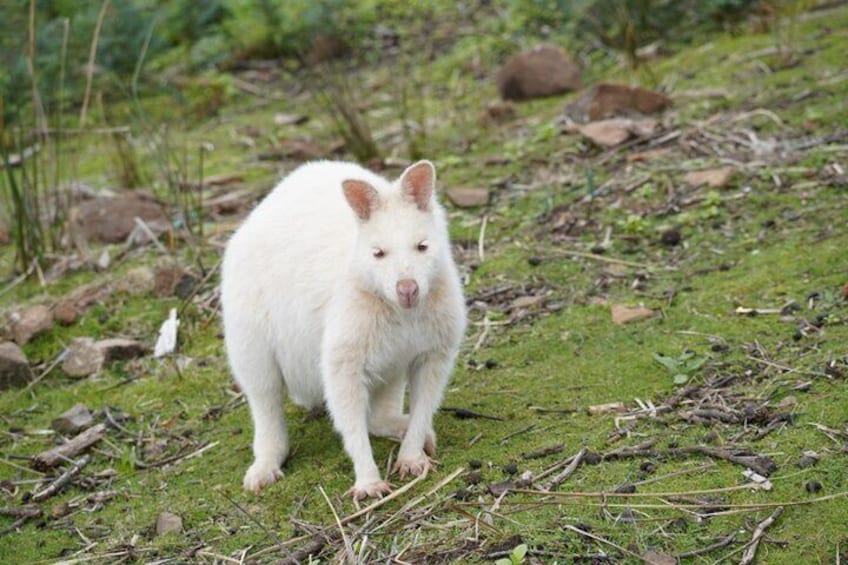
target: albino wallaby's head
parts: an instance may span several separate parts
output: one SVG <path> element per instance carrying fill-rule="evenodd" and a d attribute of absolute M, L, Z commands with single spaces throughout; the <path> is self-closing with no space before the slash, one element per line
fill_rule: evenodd
<path fill-rule="evenodd" d="M 435 168 L 430 161 L 421 161 L 406 169 L 394 183 L 385 182 L 376 187 L 364 180 L 356 179 L 344 180 L 342 187 L 346 199 L 359 221 L 359 233 L 355 251 L 354 267 L 375 293 L 404 308 L 413 308 L 426 299 L 438 272 L 442 256 L 450 252 L 444 211 L 435 200 Z"/>

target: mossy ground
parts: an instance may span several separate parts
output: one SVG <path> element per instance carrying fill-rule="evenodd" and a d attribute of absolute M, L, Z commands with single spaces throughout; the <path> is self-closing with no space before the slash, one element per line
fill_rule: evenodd
<path fill-rule="evenodd" d="M 593 498 L 545 499 L 535 495 L 508 495 L 497 510 L 484 485 L 507 479 L 504 464 L 537 473 L 584 446 L 597 453 L 659 437 L 657 448 L 738 442 L 776 461 L 772 491 L 735 491 L 716 495 L 715 504 L 786 503 L 786 509 L 758 550 L 761 563 L 833 562 L 848 546 L 846 497 L 808 504 L 814 497 L 848 492 L 844 439 L 828 437 L 812 424 L 845 431 L 848 411 L 848 310 L 838 294 L 847 280 L 846 184 L 823 171 L 846 166 L 844 140 L 791 151 L 793 144 L 848 129 L 848 83 L 843 62 L 848 46 L 848 10 L 842 8 L 796 23 L 790 58 L 774 59 L 775 36 L 722 37 L 650 65 L 652 75 L 678 101 L 666 127 L 681 129 L 691 143 L 707 142 L 699 133 L 736 134 L 743 128 L 785 144 L 785 157 L 740 155 L 680 150 L 658 161 L 628 163 L 628 150 L 603 153 L 554 126 L 564 100 L 547 100 L 519 106 L 520 120 L 505 126 L 460 128 L 439 121 L 430 133 L 442 185 L 497 185 L 492 205 L 479 213 L 451 210 L 452 236 L 461 243 L 469 298 L 506 285 L 546 292 L 547 306 L 519 318 L 501 305 L 489 303 L 490 328 L 484 341 L 484 313 L 472 306 L 472 323 L 444 404 L 499 417 L 502 421 L 438 414 L 439 466 L 419 487 L 377 512 L 372 527 L 470 461 L 482 461 L 482 485 L 466 487 L 463 474 L 431 496 L 432 515 L 404 514 L 410 527 L 392 526 L 352 534 L 366 556 L 395 555 L 418 563 L 434 559 L 481 560 L 500 541 L 518 533 L 541 562 L 568 562 L 577 556 L 608 554 L 613 562 L 633 561 L 648 548 L 671 555 L 699 549 L 736 531 L 736 543 L 692 560 L 738 559 L 753 525 L 771 513 L 769 508 L 702 519 L 688 510 L 639 506 L 659 499 Z M 257 496 L 241 491 L 241 476 L 251 460 L 249 414 L 232 390 L 216 315 L 189 303 L 183 314 L 180 354 L 192 362 L 178 370 L 174 359 L 114 365 L 94 379 L 71 380 L 57 368 L 33 389 L 1 394 L 3 479 L 33 479 L 22 458 L 51 446 L 50 420 L 76 402 L 127 417 L 97 448 L 85 475 L 115 468 L 114 499 L 97 506 L 84 502 L 89 492 L 75 486 L 47 502 L 46 509 L 70 502 L 74 511 L 64 518 L 38 520 L 0 536 L 0 562 L 52 562 L 60 559 L 213 561 L 252 555 L 305 530 L 291 518 L 314 524 L 334 523 L 320 486 L 342 516 L 355 510 L 345 495 L 353 472 L 327 417 L 314 418 L 295 406 L 287 408 L 292 447 L 284 478 Z M 617 415 L 587 415 L 586 406 L 620 401 L 635 409 L 637 398 L 660 406 L 677 390 L 669 373 L 652 358 L 656 351 L 675 356 L 688 349 L 711 358 L 705 369 L 690 376 L 697 385 L 718 374 L 737 376 L 734 397 L 774 407 L 791 395 L 793 422 L 754 442 L 741 425 L 692 425 L 675 418 L 642 418 L 624 439 L 611 440 Z M 744 484 L 741 466 L 694 456 L 656 459 L 646 473 L 643 456 L 580 466 L 560 492 L 607 492 L 642 479 L 696 469 L 637 487 L 637 492 L 688 492 Z M 170 308 L 181 302 L 117 292 L 69 328 L 59 328 L 25 346 L 32 363 L 45 367 L 75 335 L 130 335 L 150 341 Z M 184 138 L 216 144 L 206 164 L 210 173 L 244 172 L 245 184 L 264 193 L 279 173 L 276 165 L 246 166 L 239 128 L 268 122 L 272 109 L 241 104 L 219 119 L 189 129 Z M 31 279 L 3 297 L 3 308 L 57 298 L 93 279 L 119 279 L 130 267 L 161 260 L 153 252 L 126 256 L 106 274 L 74 273 L 44 287 Z M 727 189 L 688 191 L 695 203 L 669 207 L 668 188 L 681 187 L 685 171 L 727 163 L 738 168 Z M 199 455 L 151 470 L 137 467 L 142 449 L 164 439 L 164 456 L 208 448 Z M 645 304 L 661 315 L 622 327 L 611 323 L 609 307 L 610 303 Z M 82 173 L 108 183 L 102 144 L 90 144 Z M 156 537 L 153 525 L 162 510 L 181 515 L 185 532 Z M 574 214 L 584 228 L 556 238 L 550 224 L 558 209 Z M 790 315 L 735 316 L 735 307 L 780 308 L 792 300 L 802 309 Z M 590 252 L 609 227 L 613 232 L 604 260 L 566 255 L 562 250 Z M 684 245 L 669 248 L 658 241 L 661 230 L 679 228 Z M 391 441 L 374 439 L 376 460 L 386 462 L 397 449 Z M 623 549 L 579 536 L 563 526 L 579 524 Z M 563 443 L 563 452 L 527 461 L 521 454 Z M 802 469 L 796 463 L 808 449 L 820 454 L 818 464 Z M 465 85 L 466 97 L 455 107 L 472 108 L 481 95 Z M 483 259 L 476 255 L 483 211 L 487 215 Z M 306 129 L 320 140 L 333 139 L 316 119 Z M 188 266 L 195 264 L 193 251 L 178 247 L 173 256 Z M 13 506 L 32 485 L 25 483 L 2 503 Z M 259 555 L 263 562 L 286 556 L 284 549 Z M 207 268 L 215 264 L 215 246 L 203 251 Z M 648 177 L 636 191 L 621 190 L 642 176 Z M 823 485 L 816 495 L 804 490 L 808 480 Z M 709 87 L 723 90 L 718 98 L 696 92 Z M 796 330 L 819 315 L 820 327 Z M 487 97 L 495 93 L 490 85 L 476 85 Z"/>

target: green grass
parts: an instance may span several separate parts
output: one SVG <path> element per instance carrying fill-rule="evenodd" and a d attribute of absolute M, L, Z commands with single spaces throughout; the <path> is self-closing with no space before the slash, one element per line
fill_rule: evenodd
<path fill-rule="evenodd" d="M 688 348 L 711 358 L 705 369 L 692 376 L 693 385 L 722 374 L 737 380 L 724 396 L 777 408 L 780 401 L 794 395 L 794 422 L 756 442 L 743 435 L 738 442 L 776 461 L 772 492 L 733 491 L 718 496 L 717 504 L 787 502 L 785 512 L 767 534 L 785 544 L 762 542 L 757 556 L 762 563 L 832 562 L 838 549 L 845 550 L 848 497 L 806 505 L 794 503 L 847 491 L 844 442 L 832 441 L 811 423 L 845 431 L 847 402 L 845 377 L 821 377 L 830 362 L 847 373 L 848 308 L 835 298 L 846 281 L 845 189 L 821 173 L 839 157 L 826 146 L 739 170 L 733 184 L 710 197 L 705 190 L 687 192 L 708 200 L 665 212 L 668 184 L 681 190 L 684 171 L 720 164 L 717 158 L 676 153 L 655 163 L 627 164 L 624 153 L 608 156 L 573 136 L 559 135 L 548 126 L 561 113 L 563 98 L 519 106 L 520 121 L 493 130 L 475 126 L 459 132 L 449 118 L 457 107 L 474 108 L 472 82 L 459 102 L 431 100 L 437 119 L 429 135 L 443 186 L 484 186 L 508 177 L 489 209 L 483 262 L 476 255 L 481 211 L 451 210 L 451 236 L 470 244 L 465 258 L 468 297 L 505 284 L 547 289 L 561 309 L 505 325 L 511 315 L 495 303 L 486 315 L 495 323 L 478 351 L 483 315 L 473 309 L 468 335 L 444 403 L 505 419 L 458 419 L 445 411 L 436 416 L 440 466 L 422 484 L 376 513 L 370 529 L 460 467 L 482 461 L 482 484 L 465 485 L 465 473 L 430 497 L 433 513 L 422 518 L 413 507 L 403 518 L 428 526 L 403 530 L 397 522 L 369 533 L 370 552 L 387 554 L 409 545 L 405 559 L 419 563 L 442 551 L 457 550 L 465 539 L 485 542 L 467 559 L 483 562 L 492 545 L 519 533 L 532 551 L 568 556 L 608 552 L 615 561 L 637 562 L 630 554 L 579 536 L 563 526 L 581 525 L 636 554 L 651 549 L 671 554 L 697 550 L 737 530 L 737 543 L 692 560 L 703 564 L 735 552 L 770 510 L 700 519 L 672 508 L 631 508 L 633 522 L 613 502 L 656 503 L 655 499 L 586 498 L 546 500 L 534 495 L 508 495 L 487 525 L 477 526 L 469 516 L 485 516 L 496 500 L 484 487 L 507 479 L 505 464 L 536 473 L 585 446 L 596 454 L 658 437 L 657 447 L 726 444 L 745 429 L 737 425 L 692 426 L 675 417 L 641 418 L 625 439 L 612 441 L 616 415 L 588 415 L 587 406 L 620 401 L 636 409 L 636 398 L 662 406 L 677 390 L 670 374 L 652 358 L 657 351 L 675 357 Z M 354 474 L 327 416 L 314 419 L 295 406 L 287 406 L 292 451 L 282 479 L 257 496 L 241 491 L 241 477 L 252 459 L 250 414 L 233 393 L 215 310 L 190 306 L 182 319 L 180 356 L 192 361 L 178 372 L 173 359 L 116 363 L 94 379 L 72 380 L 57 368 L 31 390 L 0 393 L 2 479 L 31 479 L 37 476 L 10 465 L 51 446 L 52 437 L 41 433 L 54 417 L 77 402 L 127 417 L 99 446 L 85 476 L 113 467 L 117 477 L 93 490 L 114 490 L 117 496 L 92 511 L 84 489 L 74 485 L 44 505 L 46 511 L 68 502 L 73 512 L 65 518 L 32 521 L 0 538 L 0 562 L 44 562 L 122 552 L 132 545 L 131 560 L 213 561 L 209 553 L 238 558 L 244 549 L 249 555 L 304 532 L 294 520 L 332 526 L 333 517 L 318 487 L 322 487 L 341 516 L 356 510 L 345 494 Z M 723 99 L 679 99 L 669 127 L 685 128 L 718 112 L 737 114 L 761 107 L 774 111 L 786 128 L 761 115 L 751 119 L 759 136 L 791 140 L 845 129 L 848 81 L 827 82 L 842 72 L 848 10 L 842 8 L 824 14 L 832 31 L 821 39 L 819 18 L 797 24 L 800 65 L 761 76 L 743 55 L 775 44 L 771 35 L 718 38 L 657 63 L 654 72 L 673 93 L 719 86 L 729 91 Z M 298 104 L 272 109 L 247 103 L 223 108 L 222 118 L 175 134 L 187 143 L 213 142 L 205 174 L 244 172 L 246 185 L 260 193 L 290 164 L 254 167 L 249 164 L 276 133 L 264 126 L 276 111 L 296 111 Z M 32 362 L 48 364 L 74 336 L 131 335 L 151 342 L 160 323 L 179 301 L 118 292 L 92 308 L 71 328 L 58 328 L 24 347 Z M 609 492 L 626 483 L 703 466 L 707 457 L 653 459 L 654 473 L 643 471 L 644 456 L 580 466 L 560 492 Z M 158 261 L 152 254 L 131 254 L 105 275 L 82 271 L 42 287 L 32 279 L 3 296 L 3 308 L 57 299 L 80 285 L 106 278 L 118 282 L 130 268 Z M 720 461 L 713 466 L 639 486 L 637 492 L 678 492 L 743 485 L 742 466 Z M 622 326 L 612 324 L 608 304 L 643 304 L 660 312 L 652 319 Z M 100 143 L 80 146 L 83 177 L 103 180 L 109 171 Z M 588 221 L 571 239 L 556 240 L 546 218 L 560 208 Z M 157 538 L 153 527 L 161 510 L 181 515 L 185 532 Z M 607 262 L 569 256 L 564 251 L 589 251 L 613 227 Z M 802 308 L 793 315 L 738 316 L 735 307 L 780 308 L 791 300 Z M 201 455 L 158 468 L 140 469 L 134 463 L 204 449 Z M 256 148 L 246 149 L 237 141 L 241 128 L 260 123 L 265 134 Z M 329 143 L 333 138 L 315 118 L 296 132 Z M 678 225 L 685 245 L 668 249 L 658 241 L 660 232 Z M 799 323 L 829 311 L 826 325 L 795 339 Z M 382 466 L 396 450 L 394 442 L 374 439 L 375 457 Z M 530 461 L 521 454 L 562 443 L 564 452 Z M 616 191 L 645 173 L 651 185 L 626 196 Z M 587 203 L 589 170 L 596 188 L 611 180 L 610 190 Z M 814 467 L 800 468 L 796 463 L 808 449 L 822 457 Z M 3 495 L 2 505 L 19 504 L 29 482 L 15 495 Z M 177 248 L 176 260 L 192 266 L 193 251 Z M 217 250 L 203 250 L 204 265 L 214 265 Z M 812 479 L 824 487 L 814 496 L 803 488 Z M 815 94 L 803 103 L 790 101 L 808 88 Z M 272 562 L 286 553 L 269 551 L 259 559 Z M 485 165 L 492 156 L 511 158 L 506 164 Z M 767 363 L 753 359 L 758 346 L 768 354 Z M 808 296 L 815 291 L 824 297 L 810 307 Z M 470 140 L 470 150 L 459 155 L 455 148 Z M 616 258 L 646 266 L 616 265 Z M 0 530 L 13 520 L 0 516 Z"/>

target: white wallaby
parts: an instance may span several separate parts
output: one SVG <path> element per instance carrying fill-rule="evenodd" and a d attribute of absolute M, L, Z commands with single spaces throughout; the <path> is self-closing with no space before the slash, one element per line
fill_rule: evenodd
<path fill-rule="evenodd" d="M 398 180 L 390 182 L 356 164 L 336 162 L 315 162 L 301 166 L 284 179 L 252 213 L 228 242 L 222 267 L 222 301 L 226 348 L 233 375 L 247 397 L 254 424 L 254 461 L 244 476 L 244 488 L 257 492 L 283 475 L 280 469 L 288 454 L 289 444 L 282 402 L 285 391 L 295 403 L 308 408 L 326 405 L 354 465 L 356 482 L 349 493 L 357 499 L 388 494 L 391 486 L 381 476 L 373 456 L 368 434 L 402 439 L 394 471 L 401 476 L 422 474 L 429 466 L 436 447 L 432 419 L 440 403 L 465 330 L 466 316 L 461 284 L 450 250 L 445 212 L 435 199 L 435 167 L 425 160 L 407 168 Z M 405 388 L 409 383 L 409 415 L 403 413 Z"/>

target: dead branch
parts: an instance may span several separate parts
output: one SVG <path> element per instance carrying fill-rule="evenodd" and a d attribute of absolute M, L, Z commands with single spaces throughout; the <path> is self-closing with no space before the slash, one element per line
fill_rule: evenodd
<path fill-rule="evenodd" d="M 736 532 L 731 532 L 729 535 L 717 542 L 700 549 L 678 554 L 674 557 L 678 560 L 693 557 L 711 552 L 724 547 L 730 544 L 735 540 Z"/>
<path fill-rule="evenodd" d="M 587 451 L 586 447 L 583 447 L 573 458 L 570 464 L 560 473 L 551 479 L 545 487 L 544 490 L 550 491 L 566 480 L 570 475 L 574 473 L 582 461 Z"/>
<path fill-rule="evenodd" d="M 69 460 L 82 452 L 89 447 L 100 441 L 105 435 L 106 431 L 106 425 L 101 423 L 94 426 L 82 432 L 64 444 L 33 456 L 31 464 L 35 469 L 42 470 L 47 470 Z"/>
<path fill-rule="evenodd" d="M 740 565 L 747 565 L 753 563 L 760 540 L 764 535 L 767 528 L 771 526 L 782 513 L 784 509 L 783 506 L 778 506 L 770 516 L 758 524 L 753 533 L 752 538 L 743 554 Z"/>
<path fill-rule="evenodd" d="M 64 488 L 90 461 L 90 455 L 85 455 L 77 461 L 48 486 L 44 489 L 34 494 L 31 499 L 35 502 L 44 500 L 56 494 Z"/>

